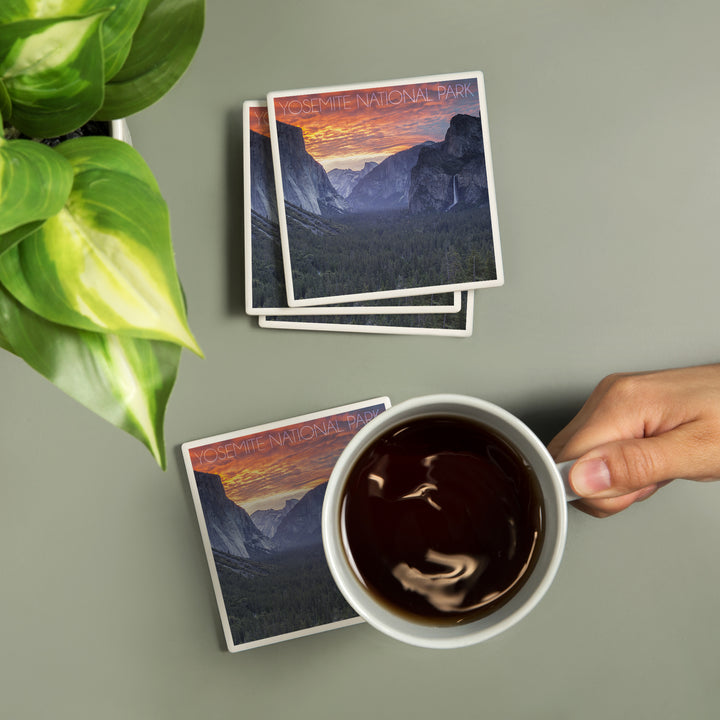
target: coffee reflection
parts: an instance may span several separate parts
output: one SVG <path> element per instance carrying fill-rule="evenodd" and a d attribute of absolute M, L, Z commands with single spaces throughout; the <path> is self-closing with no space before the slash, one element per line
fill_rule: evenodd
<path fill-rule="evenodd" d="M 543 540 L 543 505 L 537 478 L 519 453 L 497 433 L 469 419 L 445 415 L 419 418 L 390 429 L 361 454 L 349 474 L 341 507 L 344 549 L 358 578 L 381 603 L 413 620 L 436 624 L 453 624 L 475 620 L 491 613 L 516 594 L 535 565 Z"/>

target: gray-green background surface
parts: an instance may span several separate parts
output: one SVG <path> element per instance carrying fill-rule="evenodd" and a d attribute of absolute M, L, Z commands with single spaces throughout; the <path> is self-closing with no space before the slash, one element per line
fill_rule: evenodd
<path fill-rule="evenodd" d="M 155 172 L 170 208 L 177 261 L 189 303 L 191 325 L 207 356 L 203 361 L 185 352 L 167 421 L 170 468 L 163 474 L 141 445 L 84 410 L 7 353 L 0 357 L 0 534 L 0 718 L 16 719 L 355 718 L 716 718 L 720 709 L 720 569 L 720 484 L 700 486 L 679 482 L 615 518 L 599 521 L 571 510 L 567 552 L 556 582 L 534 613 L 507 633 L 483 645 L 457 651 L 426 651 L 399 644 L 362 625 L 233 655 L 225 651 L 201 540 L 178 450 L 183 441 L 386 394 L 394 401 L 436 391 L 467 392 L 496 402 L 521 415 L 546 441 L 570 418 L 599 379 L 610 371 L 654 368 L 718 360 L 720 233 L 720 5 L 715 2 L 486 0 L 429 2 L 310 0 L 304 2 L 208 0 L 206 33 L 194 63 L 179 85 L 156 106 L 130 119 L 132 138 Z M 242 100 L 263 98 L 268 91 L 476 70 L 485 76 L 506 285 L 476 293 L 475 332 L 469 340 L 261 330 L 243 313 L 240 124 Z"/>

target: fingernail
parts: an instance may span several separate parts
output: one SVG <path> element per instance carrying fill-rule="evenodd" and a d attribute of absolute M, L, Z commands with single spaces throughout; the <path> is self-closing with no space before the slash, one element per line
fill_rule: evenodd
<path fill-rule="evenodd" d="M 583 496 L 596 494 L 608 489 L 611 485 L 611 480 L 609 470 L 605 461 L 601 458 L 593 458 L 581 462 L 577 464 L 572 468 L 571 483 L 577 494 Z"/>

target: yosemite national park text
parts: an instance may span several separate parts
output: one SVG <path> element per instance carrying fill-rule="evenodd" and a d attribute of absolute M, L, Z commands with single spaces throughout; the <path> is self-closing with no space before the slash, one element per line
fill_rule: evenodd
<path fill-rule="evenodd" d="M 382 408 L 371 408 L 342 416 L 324 418 L 298 425 L 281 428 L 264 433 L 231 439 L 223 443 L 217 443 L 190 451 L 193 456 L 193 465 L 216 462 L 270 450 L 274 448 L 290 446 L 341 432 L 355 432 L 379 414 Z"/>
<path fill-rule="evenodd" d="M 354 110 L 368 108 L 380 108 L 415 103 L 452 100 L 459 98 L 471 98 L 477 96 L 477 83 L 475 79 L 446 84 L 404 86 L 395 88 L 378 89 L 348 94 L 327 94 L 284 99 L 276 98 L 275 105 L 279 120 L 285 117 L 320 113 L 328 111 Z"/>

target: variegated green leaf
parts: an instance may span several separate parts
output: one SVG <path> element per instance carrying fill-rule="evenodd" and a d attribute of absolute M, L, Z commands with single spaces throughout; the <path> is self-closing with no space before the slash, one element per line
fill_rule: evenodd
<path fill-rule="evenodd" d="M 4 234 L 0 235 L 0 256 L 6 251 L 12 248 L 23 239 L 39 228 L 46 221 L 42 220 L 39 220 L 22 225 Z"/>
<path fill-rule="evenodd" d="M 51 137 L 63 135 L 80 127 L 91 118 L 102 105 L 104 96 L 103 52 L 100 35 L 103 20 L 108 12 L 102 11 L 88 16 L 57 20 L 24 20 L 0 26 L 0 75 L 12 102 L 12 113 L 8 119 L 10 123 L 27 135 L 33 137 Z"/>
<path fill-rule="evenodd" d="M 204 0 L 150 0 L 142 20 L 135 34 L 129 55 L 123 67 L 106 86 L 104 105 L 96 117 L 100 119 L 110 119 L 124 117 L 142 110 L 155 102 L 171 88 L 186 70 L 196 51 L 202 35 L 204 23 Z"/>
<path fill-rule="evenodd" d="M 45 0 L 2 0 L 0 7 L 0 24 L 13 22 L 21 20 L 57 18 L 88 15 L 98 11 L 112 9 L 112 13 L 107 18 L 102 28 L 102 37 L 104 69 L 105 78 L 110 78 L 121 68 L 128 54 L 132 41 L 132 36 L 143 14 L 148 0 L 123 0 L 117 3 L 110 0 L 54 0 L 50 3 Z"/>
<path fill-rule="evenodd" d="M 4 0 L 0 6 L 0 24 L 4 24 L 20 20 L 29 19 L 35 16 L 30 7 L 34 4 L 34 0 Z"/>
<path fill-rule="evenodd" d="M 6 140 L 0 137 L 0 235 L 28 223 L 45 219 L 61 210 L 69 196 L 73 181 L 73 167 L 67 159 L 46 145 L 28 140 Z M 4 244 L 0 237 L 0 253 Z"/>
<path fill-rule="evenodd" d="M 109 174 L 117 173 L 129 176 L 141 183 L 150 187 L 153 192 L 160 194 L 160 188 L 154 175 L 141 155 L 129 144 L 103 136 L 90 136 L 64 142 L 56 146 L 55 150 L 60 153 L 71 162 L 76 177 L 88 171 L 99 170 L 105 171 Z"/>
<path fill-rule="evenodd" d="M 129 145 L 110 138 L 96 137 L 68 141 L 56 147 L 76 169 L 75 182 L 65 208 L 0 257 L 0 281 L 23 304 L 46 319 L 65 325 L 96 331 L 176 342 L 202 354 L 188 327 L 184 304 L 173 257 L 167 207 L 156 187 L 144 181 L 147 168 L 138 153 Z M 134 170 L 141 162 L 142 172 Z"/>
<path fill-rule="evenodd" d="M 174 344 L 71 329 L 47 321 L 23 307 L 0 286 L 0 345 L 13 352 L 70 396 L 116 426 L 131 434 L 145 444 L 163 469 L 166 465 L 163 425 L 167 402 L 176 378 L 181 349 Z"/>
<path fill-rule="evenodd" d="M 2 324 L 0 324 L 0 348 L 12 353 L 13 351 L 9 341 L 5 336 L 3 332 Z"/>
<path fill-rule="evenodd" d="M 3 136 L 3 125 L 2 118 L 4 117 L 9 118 L 12 111 L 12 102 L 2 79 L 0 79 L 0 136 Z"/>

